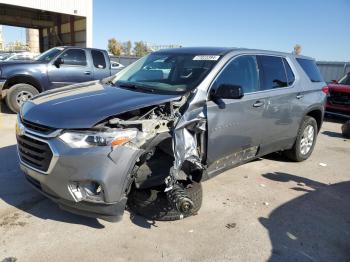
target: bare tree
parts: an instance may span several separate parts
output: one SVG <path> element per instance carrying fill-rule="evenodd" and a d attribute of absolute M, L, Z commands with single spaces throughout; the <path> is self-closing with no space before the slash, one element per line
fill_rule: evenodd
<path fill-rule="evenodd" d="M 124 55 L 131 55 L 132 45 L 131 41 L 130 40 L 124 43 L 123 44 L 123 51 Z"/>
<path fill-rule="evenodd" d="M 302 48 L 301 45 L 297 44 L 294 46 L 294 50 L 293 53 L 297 55 L 300 55 L 301 53 Z"/>

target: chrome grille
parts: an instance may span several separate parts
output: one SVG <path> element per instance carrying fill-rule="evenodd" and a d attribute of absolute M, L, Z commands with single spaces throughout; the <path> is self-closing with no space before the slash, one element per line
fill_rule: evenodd
<path fill-rule="evenodd" d="M 27 121 L 28 120 L 21 119 L 21 122 L 26 128 L 31 130 L 37 132 L 45 134 L 48 134 L 54 131 L 55 131 L 55 129 L 42 125 Z"/>
<path fill-rule="evenodd" d="M 48 144 L 44 142 L 38 140 L 24 135 L 21 136 L 17 135 L 18 152 L 20 157 L 21 161 L 30 166 L 41 171 L 45 172 L 48 170 L 51 160 L 53 156 L 52 152 Z"/>

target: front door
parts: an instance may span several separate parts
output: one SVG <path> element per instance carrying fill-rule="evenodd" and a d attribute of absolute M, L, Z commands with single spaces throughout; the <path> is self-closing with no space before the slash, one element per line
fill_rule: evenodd
<path fill-rule="evenodd" d="M 76 48 L 71 48 L 73 49 L 68 49 L 62 53 L 59 57 L 63 59 L 63 63 L 57 66 L 53 63 L 48 66 L 48 77 L 52 88 L 60 87 L 71 84 L 82 82 L 86 82 L 92 80 L 92 76 L 91 67 L 88 62 L 87 55 L 85 50 Z"/>
<path fill-rule="evenodd" d="M 244 95 L 241 99 L 224 99 L 213 101 L 211 98 L 207 103 L 208 137 L 207 152 L 208 174 L 225 169 L 253 158 L 257 154 L 262 139 L 262 135 L 265 131 L 266 127 L 262 117 L 266 103 L 265 95 L 259 92 L 259 75 L 256 57 L 252 55 L 244 55 L 232 59 L 224 68 L 218 76 L 210 90 L 214 90 L 223 84 L 230 85 L 237 85 L 242 87 Z"/>

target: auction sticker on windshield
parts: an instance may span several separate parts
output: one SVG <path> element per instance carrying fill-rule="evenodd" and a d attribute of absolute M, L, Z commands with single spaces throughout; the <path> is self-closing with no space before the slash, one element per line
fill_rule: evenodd
<path fill-rule="evenodd" d="M 193 60 L 197 60 L 216 61 L 221 57 L 217 55 L 198 55 L 194 57 Z"/>

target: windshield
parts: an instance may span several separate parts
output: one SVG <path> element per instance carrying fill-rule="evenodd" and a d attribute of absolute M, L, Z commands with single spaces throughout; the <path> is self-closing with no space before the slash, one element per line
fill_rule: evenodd
<path fill-rule="evenodd" d="M 210 71 L 220 58 L 220 56 L 210 55 L 181 54 L 171 53 L 157 53 L 159 52 L 147 55 L 117 74 L 113 82 L 119 86 L 134 87 L 155 91 L 166 92 L 186 92 L 196 87 Z"/>
<path fill-rule="evenodd" d="M 338 81 L 339 84 L 346 85 L 350 85 L 350 73 L 346 75 Z"/>
<path fill-rule="evenodd" d="M 61 52 L 65 49 L 63 48 L 59 48 L 55 47 L 57 48 L 53 48 L 46 51 L 37 57 L 36 58 L 35 60 L 37 61 L 48 62 L 50 61 L 55 57 Z"/>

